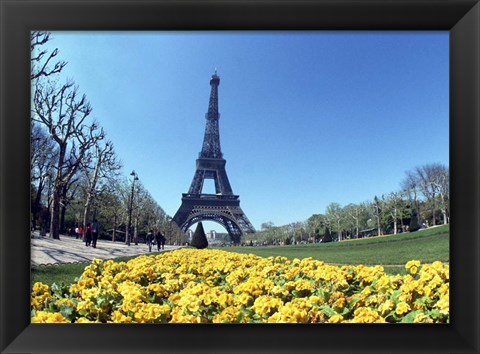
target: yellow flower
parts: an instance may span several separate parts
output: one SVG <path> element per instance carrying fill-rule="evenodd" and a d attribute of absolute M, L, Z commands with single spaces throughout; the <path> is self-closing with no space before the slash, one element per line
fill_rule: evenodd
<path fill-rule="evenodd" d="M 448 315 L 449 313 L 449 294 L 442 296 L 438 302 L 434 305 L 440 310 L 440 313 L 444 315 Z"/>
<path fill-rule="evenodd" d="M 90 320 L 84 317 L 80 317 L 76 319 L 75 323 L 101 323 L 99 322 Z"/>
<path fill-rule="evenodd" d="M 233 306 L 225 308 L 221 313 L 215 315 L 213 318 L 212 322 L 215 323 L 233 323 L 237 322 L 237 318 L 240 312 L 240 308 Z"/>
<path fill-rule="evenodd" d="M 378 309 L 381 315 L 385 315 L 386 314 L 392 310 L 395 304 L 394 303 L 392 300 L 387 300 L 385 301 L 379 305 Z"/>
<path fill-rule="evenodd" d="M 283 306 L 279 308 L 278 312 L 276 312 L 267 319 L 267 323 L 304 323 L 308 322 L 308 316 L 307 312 L 303 309 L 299 309 L 294 303 L 288 303 Z"/>
<path fill-rule="evenodd" d="M 162 319 L 166 319 L 170 313 L 170 307 L 167 305 L 163 305 L 148 303 L 140 303 L 136 305 L 136 309 L 134 313 L 134 320 L 139 323 L 150 323 L 162 321 Z"/>
<path fill-rule="evenodd" d="M 413 323 L 433 323 L 433 320 L 428 316 L 422 313 L 420 313 L 416 315 L 414 320 Z"/>
<path fill-rule="evenodd" d="M 52 293 L 47 284 L 37 283 L 32 286 L 31 298 L 32 322 L 63 322 L 64 317 L 50 310 L 68 307 L 73 308 L 72 322 L 77 323 L 96 321 L 115 323 L 148 323 L 169 322 L 173 323 L 242 322 L 298 323 L 303 322 L 318 323 L 331 322 L 354 323 L 370 323 L 385 322 L 384 315 L 390 321 L 398 321 L 410 311 L 415 310 L 415 321 L 419 323 L 428 322 L 447 322 L 449 317 L 449 266 L 440 262 L 421 265 L 419 261 L 408 261 L 405 267 L 409 274 L 391 276 L 386 274 L 381 266 L 350 265 L 334 266 L 310 258 L 290 260 L 281 256 L 264 258 L 250 254 L 241 254 L 219 250 L 181 249 L 153 256 L 140 256 L 124 262 L 94 260 L 85 270 L 79 280 L 70 286 L 64 297 Z M 442 316 L 431 318 L 427 315 L 435 308 Z M 324 305 L 345 315 L 329 313 Z M 393 310 L 398 316 L 389 316 Z"/>
<path fill-rule="evenodd" d="M 313 282 L 302 279 L 295 281 L 295 289 L 300 292 L 306 292 L 310 293 L 314 288 Z"/>
<path fill-rule="evenodd" d="M 411 310 L 410 306 L 405 302 L 401 302 L 399 303 L 398 303 L 395 311 L 397 315 L 401 315 Z"/>
<path fill-rule="evenodd" d="M 239 305 L 249 305 L 249 303 L 253 301 L 253 297 L 246 293 L 240 293 L 240 294 L 234 297 L 233 300 L 234 304 Z"/>
<path fill-rule="evenodd" d="M 372 309 L 368 307 L 361 307 L 357 309 L 356 309 L 354 313 L 354 318 L 349 322 L 356 323 L 384 323 L 386 322 L 377 312 Z"/>
<path fill-rule="evenodd" d="M 130 323 L 132 322 L 132 318 L 129 316 L 124 315 L 124 314 L 119 311 L 114 311 L 111 316 L 112 322 L 117 323 Z"/>
<path fill-rule="evenodd" d="M 71 322 L 67 320 L 59 313 L 55 313 L 43 311 L 36 311 L 35 315 L 32 317 L 31 322 L 34 323 L 69 323 Z"/>
<path fill-rule="evenodd" d="M 417 260 L 412 260 L 408 262 L 407 262 L 405 266 L 405 269 L 411 273 L 409 274 L 416 274 L 421 263 Z"/>
<path fill-rule="evenodd" d="M 278 310 L 279 307 L 283 305 L 283 301 L 280 299 L 270 296 L 259 296 L 255 301 L 252 307 L 258 315 L 268 315 L 272 313 L 272 311 Z"/>
<path fill-rule="evenodd" d="M 343 319 L 343 316 L 338 314 L 336 314 L 329 318 L 328 323 L 341 323 Z"/>
<path fill-rule="evenodd" d="M 342 309 L 344 307 L 346 300 L 345 298 L 340 298 L 338 299 L 333 303 L 333 307 L 338 307 L 336 308 Z"/>

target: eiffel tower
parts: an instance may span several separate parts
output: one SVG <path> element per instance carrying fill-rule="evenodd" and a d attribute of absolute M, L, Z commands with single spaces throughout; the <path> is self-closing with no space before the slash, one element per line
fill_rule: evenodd
<path fill-rule="evenodd" d="M 223 157 L 220 146 L 218 99 L 218 89 L 220 78 L 215 71 L 210 80 L 211 88 L 208 111 L 206 115 L 206 126 L 202 149 L 196 162 L 196 170 L 188 193 L 182 193 L 182 204 L 172 219 L 185 233 L 191 225 L 201 221 L 214 221 L 224 226 L 233 242 L 238 244 L 243 233 L 255 233 L 254 228 L 240 207 L 239 196 L 233 194 L 225 169 L 226 161 Z M 206 194 L 202 193 L 203 186 L 205 179 L 214 179 L 215 194 Z"/>

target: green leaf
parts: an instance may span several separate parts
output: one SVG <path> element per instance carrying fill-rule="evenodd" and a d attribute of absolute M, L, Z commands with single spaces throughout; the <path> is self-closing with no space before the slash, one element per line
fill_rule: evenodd
<path fill-rule="evenodd" d="M 333 309 L 327 305 L 324 305 L 320 306 L 320 308 L 323 313 L 329 317 L 331 317 L 337 314 L 337 312 Z"/>
<path fill-rule="evenodd" d="M 72 316 L 74 313 L 74 309 L 69 306 L 64 304 L 60 306 L 60 310 L 59 312 L 67 319 L 72 320 Z"/>
<path fill-rule="evenodd" d="M 360 298 L 355 297 L 349 302 L 348 306 L 349 308 L 353 308 L 356 304 L 357 303 L 360 301 Z"/>
<path fill-rule="evenodd" d="M 436 320 L 440 317 L 440 313 L 438 309 L 434 309 L 430 311 L 429 310 L 429 315 L 432 319 Z"/>
<path fill-rule="evenodd" d="M 417 314 L 421 312 L 422 311 L 414 311 L 409 313 L 401 319 L 400 323 L 413 323 L 414 320 Z"/>
<path fill-rule="evenodd" d="M 344 307 L 340 314 L 343 316 L 344 316 L 350 312 L 350 309 L 348 307 Z"/>
<path fill-rule="evenodd" d="M 396 290 L 392 293 L 391 298 L 395 303 L 396 304 L 398 304 L 399 301 L 398 296 L 402 294 L 404 292 L 401 290 Z"/>

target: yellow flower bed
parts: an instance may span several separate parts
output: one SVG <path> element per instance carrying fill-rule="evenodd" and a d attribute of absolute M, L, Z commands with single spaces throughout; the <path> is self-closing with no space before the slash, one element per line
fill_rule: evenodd
<path fill-rule="evenodd" d="M 389 323 L 449 323 L 449 266 L 438 262 L 423 265 L 418 261 L 411 261 L 404 265 L 409 274 L 392 276 L 386 275 L 382 266 L 333 266 L 310 258 L 290 260 L 284 257 L 263 258 L 252 254 L 246 255 L 217 250 L 180 249 L 154 256 L 141 256 L 126 262 L 116 263 L 112 261 L 93 260 L 76 283 L 69 286 L 34 284 L 31 298 L 32 322 L 37 323 Z"/>

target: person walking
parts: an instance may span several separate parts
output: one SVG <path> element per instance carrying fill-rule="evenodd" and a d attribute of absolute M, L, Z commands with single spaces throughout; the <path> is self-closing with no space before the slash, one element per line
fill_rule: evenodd
<path fill-rule="evenodd" d="M 151 230 L 147 233 L 146 238 L 146 242 L 148 246 L 149 250 L 149 252 L 151 252 L 153 240 L 153 230 Z"/>
<path fill-rule="evenodd" d="M 155 236 L 157 245 L 157 250 L 159 251 L 164 249 L 165 241 L 166 240 L 162 233 L 159 231 L 158 231 Z"/>
<path fill-rule="evenodd" d="M 86 227 L 85 234 L 85 238 L 86 246 L 90 246 L 91 245 L 92 237 L 91 229 L 91 225 L 89 222 Z"/>
<path fill-rule="evenodd" d="M 94 219 L 94 220 L 91 227 L 92 237 L 92 247 L 95 248 L 96 248 L 97 241 L 98 237 L 99 226 L 97 220 L 98 219 Z"/>
<path fill-rule="evenodd" d="M 78 236 L 82 239 L 80 240 L 85 241 L 84 239 L 83 230 L 83 226 L 80 225 L 78 228 Z"/>

